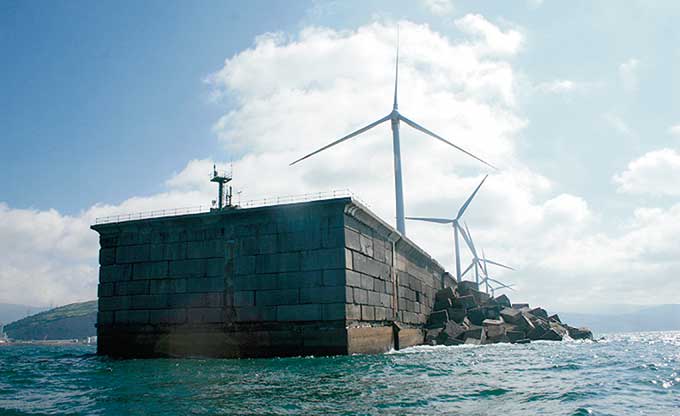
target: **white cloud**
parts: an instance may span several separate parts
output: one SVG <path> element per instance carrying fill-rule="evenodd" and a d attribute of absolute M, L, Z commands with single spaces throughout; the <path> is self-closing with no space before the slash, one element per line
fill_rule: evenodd
<path fill-rule="evenodd" d="M 613 180 L 618 186 L 617 191 L 622 193 L 637 194 L 680 196 L 680 182 L 677 181 L 680 176 L 680 153 L 672 149 L 662 149 L 649 152 L 629 163 L 626 170 L 618 174 L 614 175 Z"/>
<path fill-rule="evenodd" d="M 558 190 L 557 184 L 526 166 L 517 154 L 517 141 L 526 122 L 516 104 L 516 76 L 511 60 L 522 44 L 519 32 L 503 31 L 480 16 L 470 15 L 458 22 L 463 31 L 480 35 L 464 42 L 453 42 L 426 26 L 401 21 L 400 112 L 503 168 L 491 175 L 465 215 L 477 245 L 491 258 L 520 268 L 516 273 L 498 271 L 497 277 L 519 285 L 514 298 L 553 307 L 569 304 L 585 304 L 640 291 L 639 279 L 611 273 L 613 260 L 642 272 L 676 269 L 667 256 L 674 253 L 669 234 L 656 235 L 661 219 L 680 217 L 680 208 L 667 211 L 639 211 L 617 237 L 594 232 L 599 220 L 584 199 Z M 260 36 L 252 47 L 233 56 L 208 80 L 215 90 L 236 104 L 213 127 L 228 150 L 238 149 L 246 155 L 234 161 L 235 187 L 243 192 L 243 199 L 350 188 L 369 203 L 373 212 L 394 223 L 392 157 L 389 125 L 380 126 L 363 135 L 289 168 L 289 162 L 390 112 L 393 83 L 394 28 L 375 23 L 348 32 L 309 27 L 294 36 L 280 34 Z M 207 177 L 212 168 L 212 160 L 195 160 L 166 180 L 167 191 L 155 195 L 131 198 L 116 205 L 98 204 L 73 217 L 51 211 L 14 210 L 5 205 L 0 210 L 0 243 L 7 259 L 0 266 L 0 301 L 10 299 L 31 304 L 89 299 L 95 297 L 97 244 L 96 234 L 87 228 L 96 217 L 121 213 L 206 204 L 215 197 Z M 485 173 L 481 164 L 403 125 L 402 132 L 402 157 L 407 214 L 446 216 L 453 215 Z M 427 224 L 407 223 L 408 235 L 449 269 L 453 271 L 451 228 Z M 666 302 L 679 294 L 677 283 L 663 292 L 645 295 L 643 302 Z M 640 242 L 651 242 L 645 250 L 630 251 Z M 44 293 L 30 293 L 32 287 L 43 287 Z M 21 246 L 12 243 L 25 234 Z"/>
<path fill-rule="evenodd" d="M 527 0 L 527 4 L 528 3 L 530 7 L 537 8 L 541 6 L 544 2 L 544 0 Z"/>
<path fill-rule="evenodd" d="M 678 124 L 671 126 L 668 130 L 669 134 L 674 135 L 672 136 L 680 137 L 680 124 Z"/>
<path fill-rule="evenodd" d="M 593 89 L 601 87 L 601 83 L 575 81 L 567 79 L 559 79 L 555 80 L 543 82 L 536 84 L 535 89 L 539 92 L 549 94 L 557 94 L 576 93 L 574 92 L 582 93 L 587 92 Z"/>
<path fill-rule="evenodd" d="M 636 92 L 639 87 L 638 70 L 639 72 L 640 60 L 632 58 L 627 61 L 619 65 L 619 76 L 624 88 L 628 92 Z"/>
<path fill-rule="evenodd" d="M 442 16 L 447 15 L 452 13 L 454 9 L 453 0 L 422 0 L 422 2 L 427 9 L 433 14 L 438 16 Z"/>
<path fill-rule="evenodd" d="M 462 31 L 470 35 L 482 38 L 484 42 L 479 42 L 475 45 L 478 50 L 491 54 L 508 55 L 513 55 L 518 52 L 523 42 L 523 36 L 519 31 L 510 29 L 504 32 L 497 26 L 490 22 L 482 16 L 477 14 L 468 14 L 465 16 L 455 21 L 456 26 Z"/>
<path fill-rule="evenodd" d="M 629 136 L 633 134 L 632 129 L 628 125 L 625 120 L 624 120 L 619 116 L 613 113 L 605 113 L 603 116 L 604 121 L 611 127 L 620 134 L 625 136 Z"/>

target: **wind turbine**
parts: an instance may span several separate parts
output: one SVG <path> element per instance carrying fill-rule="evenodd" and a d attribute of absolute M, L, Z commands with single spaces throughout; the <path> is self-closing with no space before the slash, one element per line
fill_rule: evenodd
<path fill-rule="evenodd" d="M 487 265 L 487 260 L 483 250 L 483 256 L 484 264 L 482 268 L 485 276 L 483 282 L 486 286 L 486 291 L 487 295 L 491 290 L 491 296 L 495 298 L 495 290 L 505 288 L 514 291 L 516 290 L 513 288 L 514 284 L 506 284 L 499 281 L 495 279 L 490 278 L 488 274 Z M 493 285 L 489 285 L 489 281 L 496 283 L 498 286 L 494 288 Z"/>
<path fill-rule="evenodd" d="M 478 157 L 429 130 L 401 114 L 398 109 L 398 77 L 399 55 L 399 42 L 397 33 L 397 48 L 395 70 L 395 77 L 393 107 L 391 113 L 311 153 L 296 160 L 290 164 L 291 166 L 329 148 L 361 134 L 389 120 L 391 121 L 393 146 L 396 210 L 397 230 L 403 235 L 405 235 L 405 225 L 404 202 L 402 179 L 400 142 L 400 123 L 402 121 L 411 127 L 428 135 L 460 151 L 494 169 L 495 167 Z"/>
<path fill-rule="evenodd" d="M 460 219 L 471 202 L 488 176 L 487 174 L 461 207 L 458 212 L 456 217 L 452 219 L 443 218 L 421 217 L 406 217 L 406 219 L 444 224 L 452 224 L 454 232 L 454 244 L 456 268 L 456 277 L 458 282 L 461 282 L 462 278 L 460 261 L 459 238 L 459 233 L 463 235 L 463 236 L 467 243 L 467 237 L 464 229 L 460 226 L 459 221 Z"/>
<path fill-rule="evenodd" d="M 462 234 L 465 241 L 473 256 L 472 261 L 462 274 L 463 278 L 474 266 L 475 272 L 475 280 L 478 286 L 481 282 L 486 285 L 486 292 L 488 293 L 489 289 L 487 264 L 491 264 L 511 270 L 515 270 L 513 268 L 492 260 L 486 258 L 483 249 L 482 252 L 483 256 L 480 259 L 477 253 L 471 233 L 466 223 L 464 223 L 465 228 L 465 232 Z M 480 268 L 485 278 L 480 282 L 479 275 Z"/>

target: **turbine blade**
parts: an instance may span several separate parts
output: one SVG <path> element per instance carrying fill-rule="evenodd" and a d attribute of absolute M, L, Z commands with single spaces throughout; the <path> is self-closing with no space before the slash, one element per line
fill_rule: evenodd
<path fill-rule="evenodd" d="M 464 222 L 465 228 L 465 230 L 469 239 L 473 250 L 476 258 L 478 257 L 476 251 L 472 237 L 467 224 L 468 223 Z"/>
<path fill-rule="evenodd" d="M 411 127 L 424 133 L 451 146 L 473 158 L 494 169 L 497 170 L 497 168 L 478 157 L 458 146 L 452 143 L 438 135 L 430 131 L 411 120 L 399 114 L 399 118 Z"/>
<path fill-rule="evenodd" d="M 485 176 L 480 183 L 469 197 L 461 207 L 456 218 L 456 219 L 460 219 L 471 202 L 485 181 L 488 177 L 488 175 L 485 175 Z"/>
<path fill-rule="evenodd" d="M 507 288 L 514 291 L 515 289 L 511 286 L 515 286 L 513 285 L 507 285 L 497 280 L 490 278 L 488 278 L 489 280 L 499 285 L 498 287 L 503 288 Z"/>
<path fill-rule="evenodd" d="M 363 133 L 380 124 L 390 119 L 391 118 L 390 114 L 350 134 L 345 136 L 340 139 L 333 142 L 311 153 L 290 163 L 291 166 L 320 152 L 349 139 Z"/>
<path fill-rule="evenodd" d="M 458 223 L 454 223 L 454 226 L 457 227 L 463 238 L 466 244 L 472 253 L 475 258 L 478 258 L 477 254 L 476 249 L 470 237 L 466 232 Z"/>
<path fill-rule="evenodd" d="M 475 263 L 474 260 L 465 270 L 461 275 L 461 277 L 465 276 L 465 274 L 471 270 Z"/>
<path fill-rule="evenodd" d="M 429 222 L 444 224 L 449 224 L 454 222 L 454 220 L 452 219 L 439 218 L 425 217 L 405 217 L 405 219 L 409 220 L 413 220 Z"/>
<path fill-rule="evenodd" d="M 482 260 L 486 263 L 495 265 L 501 267 L 511 270 L 515 271 L 515 269 L 511 267 L 491 260 L 486 259 Z"/>
<path fill-rule="evenodd" d="M 397 98 L 398 88 L 398 77 L 399 55 L 399 27 L 397 23 L 397 46 L 396 53 L 395 76 L 394 97 L 393 108 L 394 110 L 398 109 L 398 102 Z"/>

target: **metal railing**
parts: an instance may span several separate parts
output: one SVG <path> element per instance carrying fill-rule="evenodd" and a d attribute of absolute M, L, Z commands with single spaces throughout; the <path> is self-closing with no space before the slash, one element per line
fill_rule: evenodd
<path fill-rule="evenodd" d="M 283 196 L 264 198 L 239 202 L 235 208 L 251 208 L 284 204 L 314 201 L 346 197 L 350 197 L 365 206 L 371 207 L 348 189 L 323 192 L 319 192 L 296 195 Z M 149 211 L 100 217 L 95 219 L 95 224 L 105 224 L 136 220 L 173 216 L 204 213 L 211 212 L 211 206 L 195 206 L 189 207 Z"/>

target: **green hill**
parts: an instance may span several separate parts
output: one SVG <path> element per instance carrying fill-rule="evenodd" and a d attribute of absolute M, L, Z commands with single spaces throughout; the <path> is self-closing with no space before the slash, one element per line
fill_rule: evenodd
<path fill-rule="evenodd" d="M 96 335 L 96 330 L 95 326 L 97 313 L 97 301 L 87 301 L 89 302 L 75 303 L 59 307 L 24 318 L 6 325 L 4 329 L 10 339 L 23 340 L 57 340 L 83 338 Z"/>

